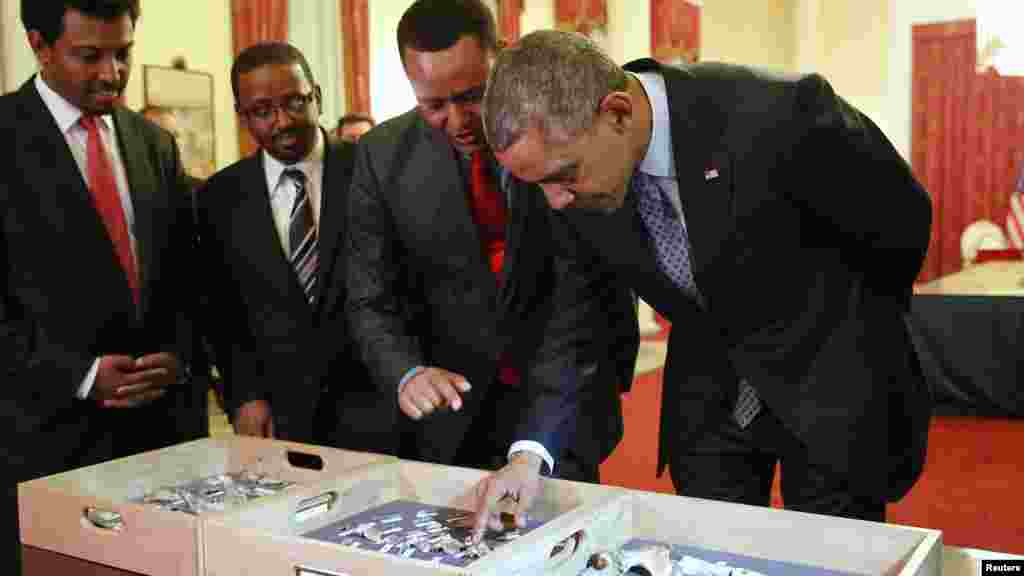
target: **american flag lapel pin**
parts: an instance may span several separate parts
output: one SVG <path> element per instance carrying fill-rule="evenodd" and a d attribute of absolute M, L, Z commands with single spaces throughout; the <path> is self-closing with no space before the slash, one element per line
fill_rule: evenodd
<path fill-rule="evenodd" d="M 715 168 L 710 168 L 704 171 L 704 175 L 705 181 L 709 181 L 717 179 L 719 176 L 719 171 Z"/>

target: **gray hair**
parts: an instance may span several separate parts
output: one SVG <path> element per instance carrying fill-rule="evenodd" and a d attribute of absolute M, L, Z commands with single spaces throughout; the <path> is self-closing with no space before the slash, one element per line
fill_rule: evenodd
<path fill-rule="evenodd" d="M 601 101 L 608 93 L 626 88 L 626 73 L 591 40 L 580 34 L 550 30 L 531 32 L 511 46 L 499 52 L 491 72 L 483 102 L 482 112 L 485 134 L 492 148 L 500 152 L 515 144 L 531 126 L 541 129 L 546 141 L 564 141 L 590 129 Z"/>

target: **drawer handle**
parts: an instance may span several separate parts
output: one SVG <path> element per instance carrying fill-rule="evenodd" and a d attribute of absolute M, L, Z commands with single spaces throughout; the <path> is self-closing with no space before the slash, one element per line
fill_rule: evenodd
<path fill-rule="evenodd" d="M 124 529 L 124 524 L 123 519 L 120 513 L 114 511 L 98 509 L 98 508 L 89 507 L 84 510 L 83 516 L 90 524 L 97 528 L 104 530 L 118 531 Z"/>
<path fill-rule="evenodd" d="M 297 524 L 301 524 L 309 520 L 314 517 L 319 516 L 329 511 L 338 500 L 338 492 L 330 491 L 317 496 L 300 501 L 294 514 L 294 519 Z"/>
<path fill-rule="evenodd" d="M 324 462 L 322 457 L 318 455 L 309 453 L 287 450 L 286 457 L 289 464 L 294 467 L 318 471 L 324 470 Z"/>
<path fill-rule="evenodd" d="M 350 574 L 318 569 L 301 566 L 295 566 L 295 576 L 350 576 Z"/>

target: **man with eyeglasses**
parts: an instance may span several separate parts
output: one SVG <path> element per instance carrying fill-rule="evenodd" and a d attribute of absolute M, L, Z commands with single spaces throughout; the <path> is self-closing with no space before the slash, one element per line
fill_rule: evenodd
<path fill-rule="evenodd" d="M 506 465 L 525 474 L 540 470 L 564 478 L 597 482 L 599 465 L 622 437 L 619 391 L 630 384 L 637 346 L 636 322 L 630 294 L 615 290 L 586 253 L 548 254 L 550 229 L 541 194 L 516 191 L 502 175 L 483 139 L 479 107 L 497 42 L 493 14 L 480 0 L 418 0 L 404 13 L 397 30 L 398 50 L 419 107 L 381 124 L 360 139 L 350 194 L 347 290 L 349 325 L 381 394 L 397 398 L 400 409 L 401 456 L 439 463 L 490 469 Z"/>
<path fill-rule="evenodd" d="M 352 164 L 352 145 L 331 138 L 318 122 L 322 98 L 303 53 L 289 44 L 272 42 L 253 45 L 239 54 L 230 71 L 236 109 L 241 122 L 261 147 L 257 152 L 212 176 L 198 195 L 199 228 L 211 314 L 218 319 L 209 334 L 224 381 L 225 403 L 237 433 L 390 453 L 394 404 L 390 397 L 379 398 L 360 363 L 354 357 L 342 313 L 344 260 L 337 257 L 344 229 L 346 200 Z"/>

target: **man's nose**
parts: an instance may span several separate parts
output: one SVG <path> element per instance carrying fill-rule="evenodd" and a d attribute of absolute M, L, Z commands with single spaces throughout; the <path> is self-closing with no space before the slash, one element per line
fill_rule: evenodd
<path fill-rule="evenodd" d="M 109 57 L 101 60 L 98 67 L 98 76 L 100 80 L 111 83 L 116 83 L 120 81 L 122 67 L 119 61 L 114 57 Z"/>
<path fill-rule="evenodd" d="M 294 121 L 294 117 L 285 110 L 283 106 L 274 106 L 272 114 L 272 118 L 273 124 L 279 127 L 283 127 L 290 126 Z"/>
<path fill-rule="evenodd" d="M 470 113 L 465 104 L 453 102 L 447 103 L 447 122 L 452 131 L 457 133 L 463 131 L 469 122 Z"/>

